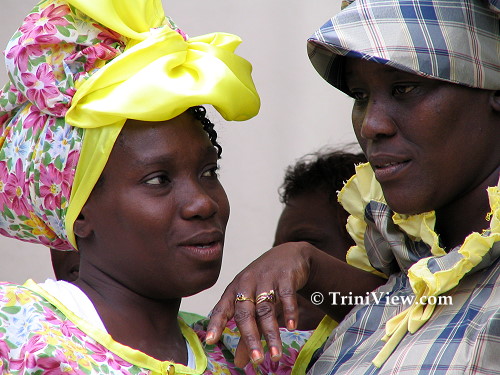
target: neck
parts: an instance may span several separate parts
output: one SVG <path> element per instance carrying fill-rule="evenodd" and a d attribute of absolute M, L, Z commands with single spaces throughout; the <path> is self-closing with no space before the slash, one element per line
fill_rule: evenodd
<path fill-rule="evenodd" d="M 488 186 L 496 186 L 499 178 L 500 166 L 479 185 L 458 199 L 454 200 L 452 204 L 447 205 L 436 211 L 436 225 L 435 230 L 439 235 L 442 246 L 448 251 L 464 242 L 465 238 L 473 232 L 480 232 L 489 227 L 489 222 L 485 219 L 491 209 L 489 204 L 488 197 L 486 190 Z"/>
<path fill-rule="evenodd" d="M 104 277 L 86 277 L 85 266 L 82 261 L 80 272 L 80 278 L 74 282 L 90 299 L 93 303 L 108 332 L 115 341 L 141 351 L 146 354 L 159 360 L 167 360 L 187 364 L 187 353 L 185 341 L 178 324 L 177 317 L 180 306 L 181 299 L 163 300 L 157 300 L 143 296 L 122 285 L 118 282 Z"/>

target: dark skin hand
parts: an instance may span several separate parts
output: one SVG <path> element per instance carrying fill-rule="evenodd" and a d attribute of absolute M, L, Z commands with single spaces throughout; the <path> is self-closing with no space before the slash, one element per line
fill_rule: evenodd
<path fill-rule="evenodd" d="M 226 289 L 220 300 L 213 310 L 208 328 L 207 343 L 212 344 L 218 341 L 228 320 L 233 316 L 243 337 L 236 352 L 235 363 L 238 367 L 244 367 L 250 359 L 257 364 L 263 360 L 264 354 L 260 339 L 262 334 L 267 341 L 272 359 L 276 361 L 282 357 L 282 347 L 274 303 L 266 302 L 256 305 L 247 301 L 234 303 L 237 292 L 253 298 L 260 293 L 273 289 L 277 297 L 277 302 L 281 303 L 287 328 L 291 330 L 296 329 L 299 319 L 296 292 L 309 299 L 313 292 L 321 292 L 326 298 L 329 292 L 339 292 L 340 296 L 347 295 L 364 295 L 385 283 L 385 279 L 353 267 L 338 259 L 330 256 L 306 242 L 290 242 L 276 247 L 265 253 L 240 273 Z M 353 306 L 332 306 L 325 297 L 325 301 L 320 307 L 333 318 L 340 322 Z M 340 278 L 332 277 L 332 269 L 344 276 Z"/>

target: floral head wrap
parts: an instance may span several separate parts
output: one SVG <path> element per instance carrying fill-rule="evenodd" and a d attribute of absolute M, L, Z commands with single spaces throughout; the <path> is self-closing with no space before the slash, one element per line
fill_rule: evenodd
<path fill-rule="evenodd" d="M 43 0 L 37 5 L 11 39 L 5 52 L 10 81 L 0 93 L 0 234 L 62 250 L 76 249 L 73 225 L 102 171 L 118 135 L 126 120 L 163 121 L 173 118 L 195 105 L 212 104 L 226 120 L 246 120 L 258 114 L 260 102 L 251 77 L 251 65 L 233 52 L 242 40 L 232 34 L 216 33 L 188 39 L 164 13 L 160 0 Z"/>
<path fill-rule="evenodd" d="M 340 90 L 347 92 L 343 70 L 344 57 L 359 58 L 383 64 L 418 75 L 482 89 L 499 90 L 500 86 L 499 2 L 495 0 L 486 1 L 476 0 L 436 0 L 432 1 L 416 0 L 345 0 L 343 4 L 345 8 L 319 29 L 308 41 L 308 53 L 314 67 L 323 78 Z M 424 299 L 442 294 L 457 286 L 465 275 L 485 268 L 500 256 L 500 214 L 499 185 L 487 188 L 491 211 L 488 216 L 490 228 L 482 232 L 470 234 L 462 245 L 447 252 L 439 246 L 438 235 L 434 232 L 435 212 L 429 212 L 416 215 L 400 215 L 391 211 L 384 199 L 382 190 L 369 165 L 357 166 L 357 173 L 339 193 L 339 201 L 350 214 L 347 227 L 356 244 L 347 253 L 347 262 L 356 267 L 378 274 L 391 275 L 391 261 L 397 257 L 399 268 L 403 264 L 416 298 L 409 308 L 386 322 L 385 346 L 372 361 L 379 368 L 391 354 L 405 334 L 416 332 L 433 314 L 436 303 L 417 304 Z M 369 225 L 371 206 L 383 207 L 397 233 L 398 241 L 377 233 L 384 241 L 369 241 L 374 232 Z M 418 252 L 406 245 L 412 241 L 399 240 L 408 236 L 434 256 L 419 258 Z M 387 260 L 387 264 L 381 264 L 380 259 Z"/>
<path fill-rule="evenodd" d="M 320 75 L 331 84 L 341 90 L 347 92 L 343 74 L 343 57 L 359 58 L 388 65 L 398 69 L 419 75 L 477 88 L 496 90 L 500 88 L 499 0 L 466 0 L 447 1 L 395 0 L 383 1 L 373 0 L 346 1 L 351 4 L 323 25 L 308 41 L 308 54 L 313 65 Z"/>

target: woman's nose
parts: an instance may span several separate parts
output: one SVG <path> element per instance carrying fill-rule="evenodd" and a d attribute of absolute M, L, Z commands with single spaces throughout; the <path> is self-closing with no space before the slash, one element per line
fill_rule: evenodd
<path fill-rule="evenodd" d="M 182 191 L 182 203 L 181 214 L 183 218 L 187 220 L 194 219 L 207 219 L 215 215 L 219 209 L 218 203 L 204 187 L 199 184 L 191 184 Z"/>
<path fill-rule="evenodd" d="M 361 122 L 360 134 L 363 139 L 370 140 L 375 140 L 393 136 L 396 132 L 397 128 L 394 119 L 388 106 L 383 100 L 370 100 L 364 112 Z"/>

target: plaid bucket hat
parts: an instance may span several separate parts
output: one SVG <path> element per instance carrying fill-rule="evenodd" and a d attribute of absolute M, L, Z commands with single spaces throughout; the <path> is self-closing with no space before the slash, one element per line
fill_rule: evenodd
<path fill-rule="evenodd" d="M 242 40 L 233 34 L 217 33 L 189 38 L 164 13 L 161 0 L 43 0 L 36 6 L 10 40 L 5 51 L 6 63 L 10 80 L 0 92 L 0 234 L 62 250 L 77 249 L 73 225 L 103 170 L 116 139 L 127 119 L 150 121 L 165 121 L 173 118 L 195 105 L 212 104 L 226 120 L 246 120 L 258 114 L 260 102 L 252 80 L 250 63 L 233 53 Z"/>
<path fill-rule="evenodd" d="M 398 69 L 419 75 L 477 88 L 495 90 L 500 89 L 500 45 L 499 0 L 472 0 L 359 0 L 343 2 L 348 6 L 328 21 L 307 40 L 309 57 L 314 67 L 324 79 L 343 92 L 348 92 L 343 76 L 343 57 L 359 58 L 388 65 Z"/>

